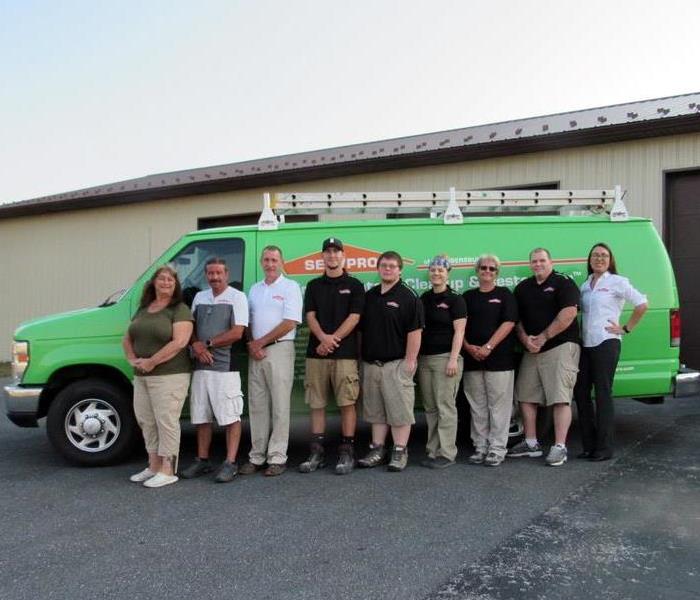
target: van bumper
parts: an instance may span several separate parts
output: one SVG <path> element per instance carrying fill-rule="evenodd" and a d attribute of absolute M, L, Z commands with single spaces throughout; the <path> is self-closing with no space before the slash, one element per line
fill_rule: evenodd
<path fill-rule="evenodd" d="M 700 371 L 695 370 L 682 367 L 674 379 L 674 389 L 673 396 L 676 398 L 695 395 L 700 393 Z"/>
<path fill-rule="evenodd" d="M 6 385 L 4 391 L 7 417 L 15 424 L 22 427 L 38 427 L 37 418 L 39 407 L 39 402 L 43 387 L 23 387 L 16 385 Z"/>

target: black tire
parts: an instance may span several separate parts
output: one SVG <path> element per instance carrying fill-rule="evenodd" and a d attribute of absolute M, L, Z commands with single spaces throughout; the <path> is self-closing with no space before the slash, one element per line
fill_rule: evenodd
<path fill-rule="evenodd" d="M 49 408 L 47 418 L 47 434 L 52 445 L 68 461 L 77 465 L 88 466 L 103 466 L 117 463 L 126 459 L 132 451 L 140 432 L 133 413 L 132 400 L 129 394 L 114 384 L 98 379 L 87 379 L 71 383 L 58 393 Z"/>

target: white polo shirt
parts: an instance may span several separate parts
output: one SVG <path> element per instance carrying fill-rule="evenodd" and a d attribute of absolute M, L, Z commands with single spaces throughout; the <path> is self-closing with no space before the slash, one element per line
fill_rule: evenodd
<path fill-rule="evenodd" d="M 583 343 L 584 347 L 594 347 L 609 339 L 620 339 L 621 336 L 606 331 L 605 327 L 609 326 L 610 322 L 619 323 L 620 316 L 626 301 L 636 307 L 647 302 L 646 296 L 635 289 L 626 277 L 605 272 L 598 280 L 594 288 L 591 288 L 592 274 L 581 286 L 582 328 Z"/>
<path fill-rule="evenodd" d="M 250 314 L 251 330 L 254 339 L 258 339 L 271 331 L 285 319 L 292 320 L 301 323 L 303 303 L 300 286 L 295 282 L 281 275 L 269 286 L 264 280 L 256 283 L 251 288 L 248 294 Z M 295 339 L 296 327 L 279 339 L 282 341 Z"/>

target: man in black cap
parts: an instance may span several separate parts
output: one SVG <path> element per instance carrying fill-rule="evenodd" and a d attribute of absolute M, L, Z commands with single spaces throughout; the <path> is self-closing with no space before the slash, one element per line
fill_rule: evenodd
<path fill-rule="evenodd" d="M 344 268 L 345 258 L 343 244 L 339 239 L 331 237 L 322 243 L 322 255 L 324 266 L 324 274 L 308 283 L 305 293 L 305 313 L 310 332 L 307 352 L 305 380 L 305 399 L 311 410 L 311 430 L 312 438 L 309 458 L 298 467 L 301 473 L 309 473 L 325 465 L 324 437 L 325 433 L 325 409 L 331 388 L 341 414 L 342 439 L 338 449 L 338 460 L 334 470 L 338 474 L 347 474 L 354 469 L 354 438 L 356 426 L 356 403 L 359 393 L 357 325 L 364 307 L 364 288 L 361 282 L 347 273 Z"/>

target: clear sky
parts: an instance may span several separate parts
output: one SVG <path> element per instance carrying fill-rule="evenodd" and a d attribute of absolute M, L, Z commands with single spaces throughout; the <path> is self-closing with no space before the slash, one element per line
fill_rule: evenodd
<path fill-rule="evenodd" d="M 0 0 L 0 202 L 16 201 L 151 174 L 612 104 L 700 91 L 700 2 L 624 0 L 548 1 L 506 0 L 226 0 Z"/>

